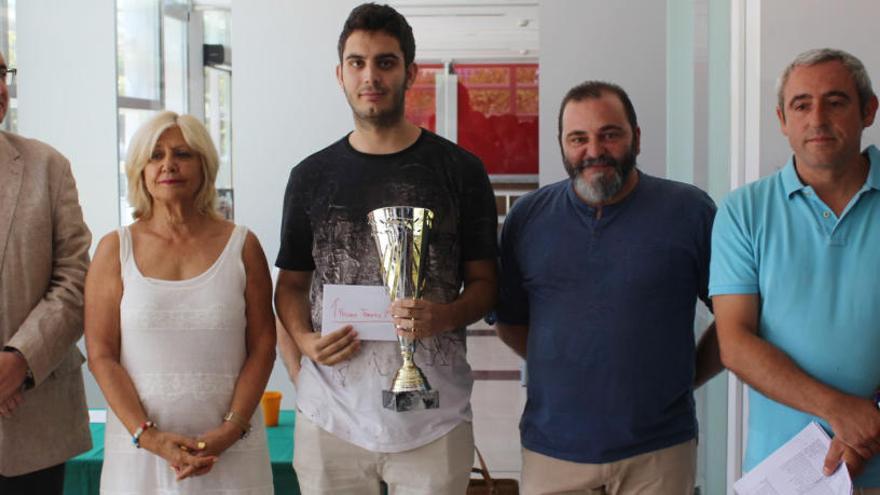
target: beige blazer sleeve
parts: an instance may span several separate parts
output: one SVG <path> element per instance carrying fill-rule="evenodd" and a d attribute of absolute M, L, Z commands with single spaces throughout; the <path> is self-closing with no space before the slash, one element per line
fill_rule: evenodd
<path fill-rule="evenodd" d="M 23 353 L 34 375 L 36 387 L 24 392 L 24 399 L 11 418 L 0 419 L 0 476 L 17 476 L 64 462 L 71 457 L 90 448 L 91 442 L 81 366 L 84 358 L 75 344 L 82 334 L 83 289 L 91 235 L 84 224 L 70 165 L 62 155 L 45 143 L 0 131 L 0 337 L 3 345 L 15 347 Z"/>
<path fill-rule="evenodd" d="M 62 155 L 52 150 L 47 157 L 51 224 L 42 229 L 36 229 L 32 242 L 51 242 L 52 250 L 51 275 L 43 296 L 30 312 L 6 345 L 17 348 L 25 357 L 34 375 L 37 386 L 70 354 L 71 348 L 82 335 L 83 323 L 83 296 L 84 280 L 89 261 L 88 252 L 91 241 L 91 235 L 83 220 L 76 187 L 69 163 Z M 29 221 L 16 215 L 15 221 Z M 23 158 L 27 160 L 27 152 L 23 151 Z"/>

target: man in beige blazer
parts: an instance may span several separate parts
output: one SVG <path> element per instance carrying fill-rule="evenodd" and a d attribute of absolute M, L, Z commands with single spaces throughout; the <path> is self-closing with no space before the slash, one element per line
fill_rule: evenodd
<path fill-rule="evenodd" d="M 0 336 L 2 343 L 0 354 L 0 494 L 61 494 L 63 490 L 64 464 L 67 459 L 90 448 L 91 443 L 81 367 L 84 359 L 75 344 L 82 334 L 83 288 L 91 236 L 84 222 L 69 161 L 47 144 L 0 131 Z M 4 117 L 9 103 L 6 61 L 0 53 L 0 121 Z"/>

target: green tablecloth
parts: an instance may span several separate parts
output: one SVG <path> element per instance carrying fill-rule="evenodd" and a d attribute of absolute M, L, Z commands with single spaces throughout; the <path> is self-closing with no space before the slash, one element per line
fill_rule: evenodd
<path fill-rule="evenodd" d="M 292 467 L 293 449 L 293 433 L 295 421 L 295 412 L 291 410 L 281 411 L 278 426 L 267 428 L 268 444 L 272 468 L 273 480 L 276 494 L 291 495 L 300 495 L 297 479 Z M 104 431 L 105 425 L 101 423 L 91 423 L 93 446 L 91 450 L 76 457 L 67 462 L 66 469 L 64 495 L 98 495 L 104 452 Z"/>

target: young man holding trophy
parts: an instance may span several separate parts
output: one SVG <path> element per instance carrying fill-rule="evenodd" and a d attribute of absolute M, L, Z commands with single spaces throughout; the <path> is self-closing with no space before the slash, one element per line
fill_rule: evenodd
<path fill-rule="evenodd" d="M 466 357 L 465 326 L 491 310 L 496 294 L 496 244 L 497 216 L 493 193 L 481 160 L 452 143 L 404 120 L 405 93 L 416 78 L 415 44 L 411 29 L 404 17 L 388 6 L 365 4 L 353 9 L 339 37 L 337 79 L 353 111 L 355 131 L 305 160 L 292 170 L 284 201 L 276 303 L 280 319 L 303 355 L 297 383 L 298 403 L 294 464 L 303 494 L 379 493 L 380 479 L 396 494 L 459 494 L 465 491 L 474 457 L 470 401 L 472 381 Z M 389 292 L 397 340 L 363 340 L 352 327 L 322 328 L 325 286 L 384 286 Z"/>

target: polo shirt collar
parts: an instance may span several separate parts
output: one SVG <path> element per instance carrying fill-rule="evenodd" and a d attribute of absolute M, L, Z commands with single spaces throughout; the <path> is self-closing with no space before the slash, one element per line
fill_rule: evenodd
<path fill-rule="evenodd" d="M 781 172 L 781 176 L 782 184 L 786 195 L 789 199 L 796 192 L 803 190 L 808 187 L 799 180 L 795 167 L 793 154 L 786 163 Z M 871 188 L 880 190 L 880 158 L 880 151 L 875 145 L 870 145 L 864 151 L 867 155 L 870 163 L 869 172 L 864 185 L 863 189 Z"/>
<path fill-rule="evenodd" d="M 794 161 L 794 155 L 792 155 L 786 163 L 781 172 L 781 177 L 782 183 L 786 197 L 790 198 L 793 194 L 806 188 L 807 186 L 802 183 L 799 178 L 796 171 Z"/>
<path fill-rule="evenodd" d="M 871 145 L 866 148 L 865 152 L 868 157 L 870 165 L 864 188 L 869 188 L 877 190 L 880 190 L 880 151 L 875 145 Z"/>

